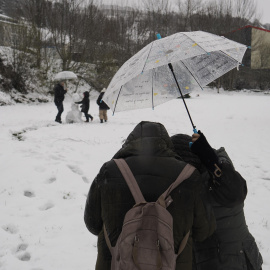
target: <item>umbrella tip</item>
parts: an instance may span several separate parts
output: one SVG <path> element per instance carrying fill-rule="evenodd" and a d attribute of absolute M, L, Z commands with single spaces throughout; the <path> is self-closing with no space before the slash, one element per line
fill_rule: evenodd
<path fill-rule="evenodd" d="M 157 39 L 161 39 L 161 35 L 158 33 L 157 35 Z"/>

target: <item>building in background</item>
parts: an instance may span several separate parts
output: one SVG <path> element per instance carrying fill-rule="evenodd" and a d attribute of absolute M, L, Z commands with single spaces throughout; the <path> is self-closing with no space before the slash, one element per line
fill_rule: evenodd
<path fill-rule="evenodd" d="M 248 46 L 241 65 L 238 71 L 236 69 L 223 76 L 224 77 L 220 79 L 221 83 L 225 89 L 235 89 L 239 90 L 243 89 L 247 89 L 270 90 L 270 78 L 269 74 L 270 70 L 270 30 L 263 28 L 257 27 L 250 25 L 245 26 L 222 35 L 225 37 Z"/>
<path fill-rule="evenodd" d="M 246 45 L 250 48 L 246 53 L 243 62 L 244 66 L 248 67 L 252 69 L 270 69 L 270 30 L 268 30 L 261 28 L 249 25 L 248 25 L 241 28 L 228 33 L 223 35 L 230 39 Z"/>

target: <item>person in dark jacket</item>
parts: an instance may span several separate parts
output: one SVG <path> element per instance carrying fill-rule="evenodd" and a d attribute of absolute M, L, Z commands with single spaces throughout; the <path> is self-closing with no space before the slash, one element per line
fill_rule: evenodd
<path fill-rule="evenodd" d="M 161 194 L 172 184 L 183 169 L 186 163 L 177 159 L 169 136 L 163 125 L 159 123 L 147 122 L 141 122 L 134 129 L 127 138 L 121 149 L 114 155 L 114 159 L 122 158 L 126 161 L 134 175 L 143 194 L 146 200 L 150 202 L 156 201 Z M 113 247 L 115 245 L 122 228 L 124 218 L 127 211 L 133 207 L 135 202 L 127 185 L 123 177 L 114 161 L 110 160 L 103 165 L 91 186 L 88 195 L 85 208 L 84 218 L 86 226 L 91 233 L 98 236 L 98 253 L 96 265 L 96 270 L 111 270 L 111 255 L 106 243 L 103 228 L 104 224 Z M 189 230 L 191 233 L 186 246 L 182 253 L 178 256 L 176 264 L 176 270 L 184 269 L 187 270 L 192 270 L 192 239 L 198 241 L 202 241 L 211 235 L 215 229 L 215 222 L 213 213 L 206 201 L 201 177 L 199 172 L 195 170 L 192 175 L 171 192 L 173 203 L 169 205 L 168 210 L 173 215 L 173 229 L 175 246 L 175 250 L 178 250 L 180 243 Z"/>
<path fill-rule="evenodd" d="M 106 89 L 104 87 L 100 94 L 97 100 L 97 104 L 99 107 L 99 113 L 100 123 L 103 123 L 103 121 L 107 122 L 108 118 L 107 114 L 107 110 L 111 109 L 108 106 L 102 99 L 105 93 Z"/>
<path fill-rule="evenodd" d="M 65 82 L 63 81 L 58 83 L 57 83 L 54 88 L 54 102 L 58 110 L 55 121 L 59 123 L 62 123 L 61 118 L 61 114 L 63 113 L 64 109 L 63 103 L 65 96 L 65 95 L 67 92 L 68 91 L 64 88 L 65 86 Z"/>
<path fill-rule="evenodd" d="M 196 167 L 201 173 L 205 187 L 209 194 L 216 218 L 217 228 L 214 234 L 201 243 L 194 241 L 193 250 L 194 260 L 193 270 L 207 270 L 211 269 L 218 270 L 240 270 L 244 269 L 249 270 L 260 270 L 263 262 L 262 257 L 257 246 L 254 238 L 250 233 L 246 224 L 244 212 L 244 202 L 247 192 L 246 182 L 242 177 L 235 169 L 231 160 L 223 147 L 217 150 L 212 149 L 203 134 L 199 132 L 191 137 L 184 134 L 175 135 L 171 137 L 176 152 L 184 161 L 189 163 Z M 194 143 L 189 148 L 189 142 Z"/>
<path fill-rule="evenodd" d="M 84 96 L 82 101 L 76 102 L 74 103 L 77 104 L 82 104 L 81 107 L 81 112 L 83 112 L 85 114 L 86 120 L 85 122 L 89 122 L 89 118 L 90 118 L 92 122 L 93 121 L 93 117 L 89 114 L 88 113 L 90 106 L 89 93 L 90 92 L 86 91 L 83 93 L 83 97 Z"/>

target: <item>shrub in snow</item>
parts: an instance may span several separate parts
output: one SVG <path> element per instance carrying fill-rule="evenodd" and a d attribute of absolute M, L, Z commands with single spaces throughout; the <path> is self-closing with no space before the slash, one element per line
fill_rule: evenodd
<path fill-rule="evenodd" d="M 6 93 L 0 91 L 0 106 L 4 105 L 8 105 L 15 104 L 15 102 L 11 99 L 10 95 L 9 95 Z"/>

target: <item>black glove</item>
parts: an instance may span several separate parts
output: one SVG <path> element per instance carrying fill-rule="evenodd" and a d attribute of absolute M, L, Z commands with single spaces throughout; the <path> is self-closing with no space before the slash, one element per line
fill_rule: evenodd
<path fill-rule="evenodd" d="M 217 177 L 220 177 L 222 172 L 219 166 L 219 161 L 217 156 L 214 150 L 209 144 L 204 135 L 199 131 L 197 132 L 201 135 L 200 136 L 191 146 L 191 151 L 196 154 L 200 158 L 201 162 L 205 165 L 207 169 Z"/>

